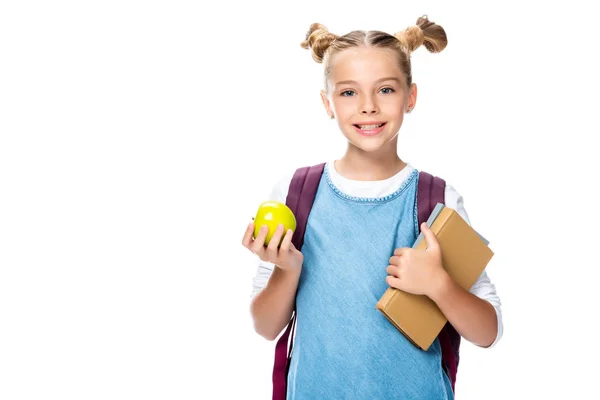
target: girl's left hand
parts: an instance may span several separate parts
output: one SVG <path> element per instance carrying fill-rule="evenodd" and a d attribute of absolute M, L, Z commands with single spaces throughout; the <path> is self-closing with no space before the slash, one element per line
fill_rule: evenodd
<path fill-rule="evenodd" d="M 442 264 L 441 249 L 435 236 L 425 222 L 421 226 L 427 246 L 426 250 L 418 250 L 411 248 L 400 248 L 395 250 L 394 255 L 389 259 L 390 264 L 385 271 L 389 274 L 386 279 L 387 284 L 392 287 L 414 294 L 431 296 L 448 276 Z"/>

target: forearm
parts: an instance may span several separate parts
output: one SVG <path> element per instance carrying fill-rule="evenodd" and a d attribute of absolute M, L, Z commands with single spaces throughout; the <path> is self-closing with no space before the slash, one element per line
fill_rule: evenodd
<path fill-rule="evenodd" d="M 255 331 L 268 340 L 274 340 L 285 327 L 290 320 L 294 307 L 295 297 L 299 279 L 300 271 L 284 271 L 275 266 L 266 286 L 255 296 L 251 303 L 251 314 L 253 319 Z"/>
<path fill-rule="evenodd" d="M 496 338 L 498 330 L 498 325 L 497 316 L 494 308 L 489 302 L 478 297 L 461 287 L 448 275 L 444 274 L 440 279 L 435 290 L 431 293 L 430 297 L 437 305 L 447 319 L 461 336 L 467 340 L 481 347 L 488 347 L 493 343 Z"/>

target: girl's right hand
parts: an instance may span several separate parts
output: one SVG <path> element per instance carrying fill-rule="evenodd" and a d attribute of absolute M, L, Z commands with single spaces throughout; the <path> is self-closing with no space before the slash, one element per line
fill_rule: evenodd
<path fill-rule="evenodd" d="M 248 226 L 243 238 L 242 244 L 256 255 L 263 261 L 273 263 L 282 270 L 287 271 L 300 272 L 304 258 L 302 253 L 296 249 L 292 242 L 293 231 L 289 230 L 286 232 L 282 242 L 281 241 L 284 231 L 284 226 L 280 224 L 266 247 L 264 243 L 268 232 L 268 227 L 264 225 L 255 239 L 253 238 L 254 228 L 254 224 L 252 221 Z M 281 245 L 278 248 L 280 241 Z"/>

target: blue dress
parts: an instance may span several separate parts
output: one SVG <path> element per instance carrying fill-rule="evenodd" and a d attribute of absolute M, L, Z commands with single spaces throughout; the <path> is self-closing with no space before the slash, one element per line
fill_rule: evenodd
<path fill-rule="evenodd" d="M 287 398 L 292 400 L 329 399 L 383 400 L 396 399 L 453 399 L 451 384 L 441 366 L 441 349 L 437 339 L 426 352 L 415 347 L 374 307 L 389 285 L 385 281 L 388 261 L 397 247 L 411 247 L 417 237 L 418 225 L 416 202 L 418 171 L 414 170 L 408 178 L 393 194 L 379 198 L 360 198 L 348 196 L 335 186 L 325 167 L 307 225 L 303 247 L 304 263 L 298 287 L 296 302 L 297 318 L 295 339 L 288 379 Z"/>

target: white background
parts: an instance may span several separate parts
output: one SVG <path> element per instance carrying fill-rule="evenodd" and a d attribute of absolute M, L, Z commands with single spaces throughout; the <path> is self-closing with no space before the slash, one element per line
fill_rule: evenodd
<path fill-rule="evenodd" d="M 550 6 L 545 2 L 370 2 L 362 1 L 245 2 L 151 1 L 56 2 L 5 1 L 0 7 L 0 399 L 269 399 L 274 344 L 254 334 L 248 310 L 255 259 L 240 243 L 247 223 L 279 177 L 294 168 L 342 156 L 345 144 L 333 121 L 328 120 L 319 100 L 323 69 L 299 46 L 311 22 L 321 22 L 338 35 L 356 29 L 403 30 L 423 14 L 446 29 L 450 43 L 443 53 L 431 54 L 421 47 L 413 56 L 414 80 L 419 86 L 418 105 L 401 128 L 400 157 L 421 169 L 442 176 L 462 194 L 473 225 L 489 240 L 496 255 L 487 269 L 502 299 L 506 334 L 496 348 L 485 350 L 463 343 L 456 398 L 473 399 L 592 397 L 597 394 L 598 349 L 597 318 L 598 239 L 595 188 L 598 182 L 597 146 L 590 145 L 598 134 L 598 66 L 591 62 L 598 44 L 594 15 L 574 0 Z"/>

